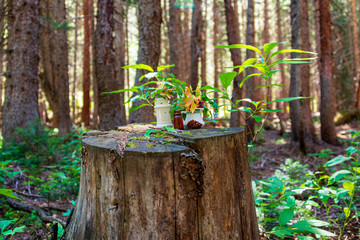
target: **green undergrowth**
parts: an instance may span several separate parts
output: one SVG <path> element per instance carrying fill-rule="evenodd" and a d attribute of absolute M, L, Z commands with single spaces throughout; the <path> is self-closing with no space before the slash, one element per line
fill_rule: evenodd
<path fill-rule="evenodd" d="M 360 161 L 359 157 L 360 153 L 360 131 L 351 131 L 351 145 L 346 150 L 346 154 L 337 156 L 329 149 L 323 150 L 319 153 L 311 155 L 323 160 L 323 165 L 319 166 L 316 171 L 311 171 L 308 165 L 289 158 L 275 172 L 273 176 L 267 179 L 253 181 L 253 187 L 258 218 L 259 223 L 264 233 L 270 239 L 283 239 L 287 237 L 294 237 L 305 240 L 318 239 L 327 239 L 331 237 L 336 237 L 342 240 L 348 233 L 348 226 L 353 224 L 356 225 L 357 218 L 360 217 L 360 212 L 356 205 L 360 202 L 360 189 L 359 185 L 360 179 Z"/>

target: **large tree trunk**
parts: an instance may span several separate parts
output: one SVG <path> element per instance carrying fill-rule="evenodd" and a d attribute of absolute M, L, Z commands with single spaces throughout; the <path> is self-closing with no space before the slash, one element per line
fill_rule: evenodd
<path fill-rule="evenodd" d="M 214 23 L 213 28 L 213 46 L 219 45 L 218 44 L 218 34 L 219 29 L 218 25 L 219 21 L 219 13 L 220 15 L 218 0 L 213 0 L 213 19 Z M 214 48 L 214 53 L 213 57 L 214 65 L 214 87 L 218 88 L 218 82 L 219 84 L 218 75 L 219 50 L 218 48 Z M 216 92 L 215 91 L 214 96 L 215 100 L 218 105 L 218 93 Z"/>
<path fill-rule="evenodd" d="M 125 64 L 125 44 L 126 40 L 125 37 L 124 24 L 125 20 L 124 16 L 125 12 L 124 4 L 122 0 L 115 0 L 115 15 L 114 13 L 115 21 L 115 53 L 116 71 L 116 75 L 117 79 L 116 80 L 119 84 L 120 89 L 125 89 L 125 72 L 122 68 Z M 124 103 L 125 101 L 125 93 L 119 93 L 120 97 L 120 125 L 126 125 L 127 122 L 126 117 L 126 112 Z"/>
<path fill-rule="evenodd" d="M 200 55 L 201 65 L 201 86 L 203 86 L 207 85 L 207 52 L 207 27 L 207 8 L 208 4 L 205 2 L 204 1 L 205 6 L 204 13 L 204 15 L 202 19 L 202 23 L 201 42 L 201 51 Z"/>
<path fill-rule="evenodd" d="M 301 42 L 300 49 L 307 50 L 305 51 L 310 51 L 311 47 L 310 41 L 311 37 L 310 34 L 309 17 L 309 13 L 308 0 L 301 0 L 301 9 L 300 28 Z M 310 99 L 304 99 L 301 103 L 301 109 L 303 124 L 303 128 L 306 136 L 310 137 L 311 141 L 315 137 L 316 137 L 315 133 L 315 129 L 313 124 L 310 105 Z M 310 65 L 308 64 L 301 65 L 300 78 L 301 91 L 300 95 L 304 97 L 310 97 Z"/>
<path fill-rule="evenodd" d="M 202 19 L 202 12 L 201 8 L 202 2 L 201 0 L 194 0 L 194 6 L 192 18 L 191 40 L 191 55 L 190 76 L 190 81 L 191 87 L 195 90 L 198 85 L 199 79 L 199 60 L 201 49 L 201 41 Z"/>
<path fill-rule="evenodd" d="M 224 239 L 255 240 L 259 239 L 259 234 L 250 177 L 245 134 L 244 130 L 240 128 L 220 129 L 203 129 L 190 131 L 191 135 L 185 134 L 173 134 L 179 138 L 173 138 L 172 144 L 164 145 L 161 141 L 152 139 L 151 143 L 145 140 L 131 140 L 131 138 L 145 132 L 148 126 L 123 127 L 120 132 L 89 132 L 83 139 L 80 189 L 76 206 L 66 231 L 66 239 Z"/>
<path fill-rule="evenodd" d="M 254 17 L 254 1 L 252 0 L 248 0 L 247 17 L 247 21 L 246 44 L 254 46 L 255 44 L 255 38 Z M 250 80 L 252 81 L 246 81 L 246 97 L 251 99 L 252 101 L 256 101 L 258 100 L 254 90 L 253 92 L 253 90 L 256 86 L 256 79 L 254 78 Z M 249 114 L 247 113 L 247 137 L 248 141 L 252 140 L 254 135 L 255 123 L 254 119 L 252 117 L 248 118 Z M 246 51 L 246 57 L 247 59 L 256 57 L 255 56 L 255 52 L 248 49 Z M 254 68 L 246 68 L 246 75 L 249 75 L 255 73 Z M 252 107 L 252 104 L 247 106 Z"/>
<path fill-rule="evenodd" d="M 9 2 L 8 9 L 8 43 L 7 78 L 5 88 L 5 99 L 2 118 L 2 135 L 5 142 L 10 140 L 15 137 L 14 133 L 17 127 L 26 128 L 28 122 L 33 122 L 39 118 L 38 101 L 38 71 L 39 57 L 38 53 L 39 49 L 39 4 L 38 0 L 28 0 L 20 2 L 14 0 Z M 22 139 L 16 139 L 18 142 Z"/>
<path fill-rule="evenodd" d="M 94 4 L 94 0 L 90 0 L 90 6 L 91 26 L 91 46 L 92 66 L 92 77 L 93 81 L 92 82 L 94 109 L 92 119 L 93 127 L 98 127 L 99 123 L 99 97 L 97 84 L 96 75 L 96 42 L 95 17 Z"/>
<path fill-rule="evenodd" d="M 162 12 L 161 5 L 160 1 L 144 0 L 140 0 L 138 7 L 138 17 L 139 39 L 139 45 L 138 58 L 137 63 L 150 65 L 155 71 L 157 68 L 161 51 L 160 47 L 161 43 L 161 30 Z M 154 113 L 154 109 L 151 107 L 143 107 L 139 109 L 130 113 L 130 118 L 129 122 L 132 123 L 136 122 L 149 123 L 155 121 Z M 138 86 L 146 82 L 145 78 L 141 83 L 139 80 L 139 78 L 148 72 L 145 70 L 137 69 L 136 74 L 135 81 L 135 85 Z M 145 103 L 140 101 L 133 103 L 133 107 Z"/>
<path fill-rule="evenodd" d="M 190 85 L 190 71 L 189 71 L 191 64 L 191 55 L 190 51 L 191 49 L 190 45 L 191 47 L 190 41 L 191 43 L 190 23 L 190 9 L 185 8 L 184 11 L 183 30 L 183 41 L 182 39 L 183 44 L 182 51 L 183 49 L 184 59 L 184 68 L 185 70 L 184 79 L 180 79 L 186 81 L 187 84 Z"/>
<path fill-rule="evenodd" d="M 95 71 L 98 92 L 99 106 L 100 129 L 109 129 L 114 128 L 122 124 L 120 109 L 120 94 L 101 94 L 104 92 L 108 92 L 120 89 L 120 82 L 117 80 L 115 68 L 115 59 L 113 41 L 114 20 L 113 16 L 114 12 L 114 0 L 99 0 L 98 4 L 96 32 L 95 53 L 96 66 Z"/>
<path fill-rule="evenodd" d="M 355 60 L 356 78 L 357 88 L 356 93 L 355 104 L 355 108 L 359 110 L 360 110 L 360 58 L 359 54 L 358 27 L 357 21 L 356 6 L 356 2 L 355 0 L 351 0 L 352 6 L 352 20 L 351 20 L 353 28 L 354 49 Z"/>
<path fill-rule="evenodd" d="M 3 87 L 4 61 L 4 51 L 1 50 L 4 49 L 5 43 L 5 30 L 6 16 L 5 1 L 1 1 L 0 4 L 0 50 L 1 48 L 0 53 L 0 113 L 2 112 L 3 100 L 2 102 L 3 96 Z M 0 128 L 1 126 L 1 119 L 2 119 L 0 115 Z"/>
<path fill-rule="evenodd" d="M 237 8 L 233 8 L 237 1 L 228 0 L 224 0 L 225 5 L 226 21 L 226 25 L 228 40 L 228 45 L 237 44 L 241 44 L 240 40 L 239 23 L 238 19 Z M 242 98 L 242 94 L 241 90 L 239 86 L 241 79 L 241 75 L 237 75 L 233 82 L 233 88 L 232 99 L 231 99 L 234 103 L 238 100 Z M 242 64 L 241 57 L 241 49 L 230 49 L 232 62 L 233 62 L 233 66 L 238 66 Z M 235 111 L 231 113 L 230 122 L 230 127 L 236 127 L 240 126 L 241 121 L 240 120 L 240 111 Z"/>
<path fill-rule="evenodd" d="M 41 78 L 41 86 L 45 93 L 46 97 L 53 112 L 53 124 L 59 128 L 59 135 L 62 136 L 70 132 L 71 126 L 69 99 L 68 51 L 66 17 L 65 0 L 54 1 L 46 0 L 40 0 L 40 13 L 41 19 L 40 38 L 41 58 L 44 72 Z M 54 26 L 54 22 L 59 26 Z"/>
<path fill-rule="evenodd" d="M 170 20 L 168 24 L 168 29 L 170 48 L 170 64 L 176 64 L 172 71 L 177 78 L 183 81 L 185 80 L 184 73 L 185 75 L 184 62 L 185 62 L 184 55 L 184 47 L 182 39 L 183 35 L 182 29 L 181 14 L 181 10 L 179 7 L 175 7 L 176 0 L 170 0 L 169 10 Z"/>
<path fill-rule="evenodd" d="M 331 37 L 331 30 L 330 26 L 331 22 L 330 11 L 330 5 L 329 0 L 319 0 L 320 19 L 320 54 L 320 74 L 321 96 L 320 118 L 321 124 L 321 139 L 330 144 L 337 145 L 339 144 L 337 139 L 334 120 L 336 105 L 335 93 L 334 84 L 332 76 L 333 70 L 332 52 Z"/>
<path fill-rule="evenodd" d="M 90 50 L 91 42 L 90 44 L 91 28 L 90 5 L 90 0 L 83 0 L 83 4 L 84 26 L 84 35 L 83 58 L 83 84 L 82 82 L 83 90 L 83 101 L 82 112 L 81 116 L 82 118 L 82 122 L 86 125 L 84 126 L 89 126 L 90 124 L 90 85 L 91 81 L 90 60 Z"/>

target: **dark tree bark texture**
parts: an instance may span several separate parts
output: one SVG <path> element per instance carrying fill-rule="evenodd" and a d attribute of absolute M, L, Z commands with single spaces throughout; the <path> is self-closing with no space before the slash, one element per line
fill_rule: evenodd
<path fill-rule="evenodd" d="M 66 239 L 225 239 L 237 239 L 258 240 L 259 236 L 247 156 L 247 144 L 243 128 L 191 130 L 189 134 L 174 134 L 170 135 L 171 143 L 165 145 L 158 140 L 133 140 L 137 136 L 141 136 L 148 126 L 133 125 L 122 128 L 120 132 L 89 132 L 83 139 L 81 184 L 76 206 L 69 225 L 66 229 Z"/>
<path fill-rule="evenodd" d="M 4 141 L 8 141 L 15 137 L 14 133 L 17 127 L 26 128 L 28 122 L 33 122 L 39 117 L 38 102 L 38 90 L 39 38 L 39 24 L 38 20 L 39 16 L 39 0 L 29 0 L 18 2 L 20 1 L 9 1 L 8 10 L 8 21 L 9 25 L 8 46 L 9 52 L 8 52 L 7 78 L 5 86 L 5 100 L 3 108 L 2 121 L 2 133 Z M 15 139 L 19 141 L 22 139 Z"/>
<path fill-rule="evenodd" d="M 321 96 L 320 118 L 321 126 L 321 136 L 322 140 L 330 144 L 337 145 L 339 144 L 337 139 L 334 120 L 336 108 L 336 104 L 334 84 L 332 76 L 333 72 L 332 48 L 331 37 L 331 28 L 330 5 L 329 0 L 320 0 L 319 2 L 320 18 L 319 16 L 320 26 L 320 74 Z"/>
<path fill-rule="evenodd" d="M 161 49 L 161 30 L 162 12 L 160 0 L 152 1 L 154 0 L 140 0 L 138 6 L 138 17 L 139 39 L 139 45 L 138 58 L 137 63 L 150 65 L 155 71 L 158 65 Z M 151 107 L 143 107 L 139 109 L 130 113 L 130 117 L 129 122 L 132 123 L 138 122 L 136 123 L 149 123 L 155 121 L 154 113 L 154 109 Z M 135 81 L 135 85 L 138 86 L 146 82 L 146 78 L 140 82 L 139 78 L 143 75 L 149 72 L 145 70 L 137 69 L 136 74 Z M 133 106 L 139 105 L 145 103 L 140 101 L 136 101 Z"/>
<path fill-rule="evenodd" d="M 224 1 L 225 5 L 226 21 L 226 25 L 228 40 L 228 45 L 236 44 L 240 44 L 240 37 L 239 26 L 238 15 L 234 8 L 235 1 L 229 0 Z M 242 76 L 241 75 L 237 75 L 233 82 L 232 102 L 236 103 L 236 100 L 242 99 L 242 94 L 241 90 L 239 86 Z M 232 62 L 233 62 L 233 66 L 238 66 L 242 64 L 241 57 L 241 49 L 230 49 Z M 230 127 L 239 127 L 241 122 L 240 119 L 240 111 L 235 111 L 231 113 L 230 122 Z"/>
<path fill-rule="evenodd" d="M 202 12 L 201 8 L 202 2 L 201 0 L 194 0 L 194 6 L 192 18 L 191 40 L 191 55 L 190 76 L 190 81 L 191 87 L 192 87 L 194 91 L 198 85 L 199 79 L 199 59 L 201 51 L 201 42 L 202 20 Z"/>
<path fill-rule="evenodd" d="M 120 89 L 120 84 L 116 77 L 115 66 L 115 59 L 113 41 L 114 21 L 113 17 L 114 11 L 114 0 L 99 0 L 98 2 L 97 23 L 95 37 L 95 55 L 96 53 L 95 62 L 95 71 L 98 95 L 99 103 L 99 109 L 100 129 L 110 129 L 121 125 L 122 121 L 120 111 L 120 94 L 103 94 L 103 92 L 108 92 Z"/>

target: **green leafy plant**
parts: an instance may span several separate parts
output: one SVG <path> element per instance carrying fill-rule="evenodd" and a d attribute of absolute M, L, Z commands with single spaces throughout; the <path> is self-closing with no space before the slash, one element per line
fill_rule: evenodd
<path fill-rule="evenodd" d="M 11 235 L 11 239 L 17 233 L 25 232 L 24 231 L 25 226 L 16 227 L 12 229 L 9 229 L 9 226 L 17 221 L 19 219 L 6 220 L 0 219 L 0 240 L 4 240 L 6 236 Z"/>
<path fill-rule="evenodd" d="M 281 70 L 273 69 L 280 64 L 294 64 L 311 63 L 309 62 L 315 58 L 294 58 L 273 61 L 274 57 L 280 54 L 296 52 L 294 53 L 304 53 L 316 55 L 316 53 L 295 49 L 280 50 L 272 52 L 273 49 L 283 43 L 268 43 L 264 45 L 262 51 L 259 49 L 253 46 L 241 44 L 237 44 L 226 46 L 215 46 L 218 48 L 235 49 L 245 49 L 253 51 L 257 54 L 259 58 L 250 58 L 244 61 L 242 65 L 230 67 L 239 70 L 230 72 L 223 73 L 219 75 L 222 85 L 225 90 L 221 90 L 217 88 L 209 86 L 205 86 L 200 89 L 204 90 L 208 90 L 222 94 L 219 98 L 225 99 L 230 103 L 226 104 L 232 108 L 230 111 L 242 111 L 246 112 L 248 116 L 244 120 L 246 121 L 252 117 L 257 122 L 262 122 L 261 127 L 254 133 L 250 133 L 253 139 L 252 142 L 254 142 L 257 136 L 262 129 L 266 120 L 268 117 L 269 113 L 281 111 L 276 109 L 271 109 L 271 103 L 284 102 L 298 100 L 307 98 L 309 97 L 293 97 L 271 100 L 270 97 L 271 87 L 284 87 L 278 84 L 271 84 L 270 80 L 274 74 Z M 254 68 L 260 72 L 248 75 L 240 82 L 239 87 L 242 88 L 246 81 L 255 76 L 261 77 L 265 82 L 261 85 L 256 87 L 256 89 L 261 88 L 267 88 L 267 93 L 265 99 L 258 101 L 254 101 L 248 98 L 240 99 L 233 101 L 227 91 L 232 82 L 238 74 L 242 73 L 247 68 Z M 249 106 L 242 106 L 242 103 L 247 103 Z M 265 113 L 265 117 L 261 116 Z"/>

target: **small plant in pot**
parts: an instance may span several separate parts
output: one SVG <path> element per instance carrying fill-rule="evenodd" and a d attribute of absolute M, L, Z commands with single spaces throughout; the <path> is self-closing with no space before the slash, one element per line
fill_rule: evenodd
<path fill-rule="evenodd" d="M 203 121 L 202 113 L 204 109 L 204 100 L 202 99 L 202 95 L 200 89 L 198 88 L 194 91 L 192 91 L 191 87 L 186 87 L 185 93 L 183 99 L 181 100 L 182 106 L 183 104 L 186 110 L 182 112 L 186 114 L 186 117 L 184 123 L 187 129 L 197 129 L 202 128 L 205 124 L 204 119 Z"/>

